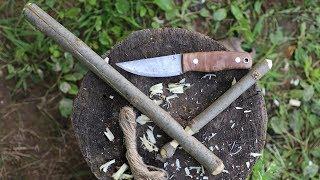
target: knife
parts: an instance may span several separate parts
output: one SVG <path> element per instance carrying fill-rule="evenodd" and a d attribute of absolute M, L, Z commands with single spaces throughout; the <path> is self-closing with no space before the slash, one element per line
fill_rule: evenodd
<path fill-rule="evenodd" d="M 236 69 L 247 69 L 251 68 L 252 64 L 252 58 L 250 54 L 246 52 L 222 51 L 214 51 L 210 52 L 197 52 L 178 54 L 171 55 L 144 59 L 138 60 L 128 61 L 115 64 L 125 70 L 134 74 L 143 76 L 152 77 L 168 77 L 180 75 L 186 72 L 192 71 L 205 72 L 214 72 L 223 70 Z"/>

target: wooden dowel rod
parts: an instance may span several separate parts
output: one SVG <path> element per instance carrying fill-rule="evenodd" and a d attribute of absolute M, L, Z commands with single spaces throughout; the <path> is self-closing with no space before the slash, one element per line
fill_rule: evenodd
<path fill-rule="evenodd" d="M 93 72 L 97 75 L 131 103 L 135 107 L 154 121 L 154 123 L 158 126 L 171 137 L 181 144 L 182 147 L 211 173 L 216 174 L 220 173 L 224 168 L 223 162 L 194 137 L 184 131 L 183 127 L 176 121 L 172 118 L 170 114 L 157 105 L 143 93 L 124 77 L 92 50 L 82 41 L 65 28 L 54 19 L 35 4 L 29 3 L 24 7 L 24 14 L 30 23 L 37 27 L 41 31 L 53 39 L 67 51 L 73 54 L 80 62 L 84 64 Z"/>
<path fill-rule="evenodd" d="M 190 126 L 188 126 L 184 129 L 190 134 L 195 134 L 225 109 L 242 94 L 248 89 L 271 69 L 272 65 L 272 61 L 267 59 L 254 66 L 248 73 L 248 74 L 243 77 L 235 84 L 222 95 L 207 108 L 192 120 Z M 163 158 L 168 158 L 172 157 L 175 151 L 179 144 L 176 140 L 174 140 L 164 145 L 161 149 L 160 153 Z"/>

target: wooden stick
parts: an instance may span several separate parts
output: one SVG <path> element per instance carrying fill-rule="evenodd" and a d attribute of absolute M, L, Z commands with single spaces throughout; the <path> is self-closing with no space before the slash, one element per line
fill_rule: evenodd
<path fill-rule="evenodd" d="M 37 27 L 41 31 L 53 39 L 66 50 L 73 54 L 76 58 L 84 64 L 93 72 L 97 75 L 131 103 L 135 107 L 154 121 L 154 123 L 158 126 L 171 137 L 181 144 L 182 147 L 211 173 L 215 175 L 221 172 L 224 168 L 223 162 L 194 137 L 184 131 L 183 127 L 176 121 L 172 118 L 170 114 L 157 105 L 143 93 L 105 61 L 82 41 L 65 28 L 54 19 L 35 4 L 29 3 L 24 7 L 24 14 L 30 23 Z"/>
<path fill-rule="evenodd" d="M 248 74 L 243 77 L 235 84 L 207 108 L 193 119 L 191 125 L 186 127 L 185 131 L 192 135 L 196 133 L 201 129 L 219 114 L 225 109 L 242 94 L 254 84 L 258 80 L 263 76 L 271 69 L 272 65 L 272 61 L 267 59 L 256 65 L 250 70 Z M 160 153 L 163 158 L 168 158 L 172 157 L 175 151 L 179 144 L 176 140 L 174 140 L 164 145 L 161 149 Z"/>

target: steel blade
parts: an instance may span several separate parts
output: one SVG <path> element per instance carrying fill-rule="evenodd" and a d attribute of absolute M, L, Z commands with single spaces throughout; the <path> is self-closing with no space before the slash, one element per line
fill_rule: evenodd
<path fill-rule="evenodd" d="M 120 63 L 116 63 L 116 65 L 127 71 L 138 75 L 150 77 L 165 77 L 176 76 L 182 74 L 181 54 L 174 54 L 176 55 L 171 55 L 159 57 L 150 58 L 138 60 L 122 62 Z"/>

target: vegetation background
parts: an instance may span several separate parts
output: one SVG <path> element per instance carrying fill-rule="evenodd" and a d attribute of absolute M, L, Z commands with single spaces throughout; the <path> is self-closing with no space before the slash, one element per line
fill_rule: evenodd
<path fill-rule="evenodd" d="M 257 51 L 255 60 L 269 58 L 274 60 L 274 68 L 259 84 L 265 94 L 269 118 L 267 142 L 263 155 L 255 166 L 250 179 L 319 179 L 320 147 L 320 2 L 311 0 L 281 0 L 257 1 L 241 0 L 235 1 L 203 0 L 62 0 L 37 0 L 37 4 L 88 44 L 96 52 L 102 54 L 133 31 L 146 28 L 179 27 L 197 31 L 216 39 L 238 37 L 244 40 L 243 48 L 249 50 L 253 48 Z M 78 147 L 68 118 L 72 110 L 73 97 L 78 93 L 79 83 L 87 71 L 69 53 L 65 53 L 60 47 L 29 24 L 22 16 L 22 10 L 27 1 L 19 0 L 0 0 L 0 116 L 0 179 L 31 177 L 74 179 L 82 179 L 94 178 L 82 157 Z"/>

